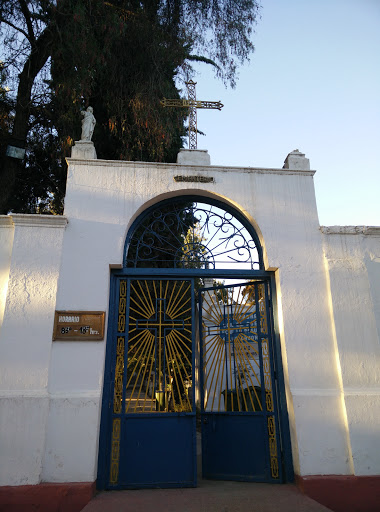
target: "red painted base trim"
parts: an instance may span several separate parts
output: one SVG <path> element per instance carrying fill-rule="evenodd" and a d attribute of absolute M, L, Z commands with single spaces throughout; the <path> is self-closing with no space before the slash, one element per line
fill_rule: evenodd
<path fill-rule="evenodd" d="M 303 476 L 295 475 L 296 484 L 304 494 L 324 505 L 335 512 L 380 512 L 380 476 L 327 475 Z"/>
<path fill-rule="evenodd" d="M 83 483 L 44 483 L 36 485 L 16 486 L 6 486 L 0 487 L 0 512 L 80 512 L 95 494 L 95 483 L 87 482 Z"/>

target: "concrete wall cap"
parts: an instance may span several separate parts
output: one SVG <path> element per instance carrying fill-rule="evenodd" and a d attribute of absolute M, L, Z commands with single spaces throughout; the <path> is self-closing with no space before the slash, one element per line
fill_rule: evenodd
<path fill-rule="evenodd" d="M 5 228 L 9 227 L 13 227 L 13 224 L 12 219 L 10 216 L 6 215 L 1 215 L 0 218 L 0 227 Z"/>
<path fill-rule="evenodd" d="M 320 229 L 323 234 L 334 235 L 356 235 L 361 234 L 369 236 L 380 236 L 380 226 L 321 226 Z"/>
<path fill-rule="evenodd" d="M 67 163 L 73 168 L 75 166 L 90 166 L 114 168 L 126 168 L 126 170 L 133 169 L 150 169 L 154 168 L 159 169 L 171 169 L 175 172 L 182 171 L 190 171 L 195 168 L 198 172 L 207 172 L 211 171 L 220 172 L 228 172 L 262 174 L 295 175 L 300 176 L 314 176 L 316 170 L 296 170 L 280 168 L 248 167 L 225 166 L 217 165 L 211 165 L 207 166 L 203 165 L 170 163 L 153 162 L 104 160 L 98 159 L 95 164 L 91 159 L 85 160 L 74 158 L 66 158 Z"/>
<path fill-rule="evenodd" d="M 9 216 L 12 219 L 13 225 L 17 226 L 40 227 L 50 227 L 54 228 L 61 227 L 65 227 L 68 223 L 68 219 L 64 216 L 49 215 L 27 214 L 13 214 Z"/>

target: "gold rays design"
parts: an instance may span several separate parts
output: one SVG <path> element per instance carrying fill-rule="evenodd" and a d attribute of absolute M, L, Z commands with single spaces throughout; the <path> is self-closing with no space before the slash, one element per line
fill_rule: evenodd
<path fill-rule="evenodd" d="M 126 413 L 192 411 L 191 393 L 188 389 L 192 387 L 192 317 L 191 282 L 184 280 L 131 280 L 130 292 L 129 331 L 126 392 Z"/>
<path fill-rule="evenodd" d="M 212 412 L 234 411 L 238 412 L 259 411 L 265 410 L 268 414 L 266 418 L 269 445 L 270 471 L 273 479 L 279 479 L 280 474 L 276 433 L 276 423 L 274 415 L 274 404 L 270 355 L 270 341 L 268 324 L 267 297 L 267 290 L 264 283 L 248 283 L 250 284 L 227 287 L 223 290 L 211 289 L 203 291 L 202 318 L 203 377 L 204 395 L 204 410 Z"/>
<path fill-rule="evenodd" d="M 203 335 L 204 407 L 206 411 L 262 411 L 261 384 L 261 378 L 258 341 L 255 296 L 250 286 L 241 285 L 235 288 L 233 295 L 226 294 L 222 301 L 215 290 L 208 290 L 204 292 L 203 299 L 202 323 Z"/>

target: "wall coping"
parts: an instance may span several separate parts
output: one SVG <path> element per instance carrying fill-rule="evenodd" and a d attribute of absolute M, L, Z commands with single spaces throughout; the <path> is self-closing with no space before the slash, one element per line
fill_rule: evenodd
<path fill-rule="evenodd" d="M 15 226 L 34 227 L 53 227 L 51 228 L 64 227 L 68 224 L 68 220 L 66 216 L 50 215 L 26 214 L 12 214 L 8 215 L 0 215 L 0 227 L 11 227 Z"/>
<path fill-rule="evenodd" d="M 380 226 L 321 226 L 320 229 L 323 234 L 332 235 L 363 235 L 376 236 L 380 236 Z"/>
<path fill-rule="evenodd" d="M 212 171 L 229 172 L 237 172 L 263 174 L 296 175 L 309 176 L 314 176 L 316 170 L 302 170 L 286 169 L 272 168 L 250 167 L 219 166 L 215 165 L 201 165 L 172 163 L 150 162 L 131 161 L 101 160 L 100 159 L 94 160 L 89 159 L 87 160 L 71 158 L 65 158 L 68 164 L 95 166 L 117 167 L 150 168 L 154 167 L 161 168 L 167 168 L 169 167 L 177 170 L 188 171 L 195 169 L 199 172 L 206 172 L 208 173 Z"/>
<path fill-rule="evenodd" d="M 14 223 L 13 225 L 12 218 L 9 216 L 5 215 L 1 215 L 0 218 L 0 227 L 5 228 L 9 228 L 13 227 Z"/>

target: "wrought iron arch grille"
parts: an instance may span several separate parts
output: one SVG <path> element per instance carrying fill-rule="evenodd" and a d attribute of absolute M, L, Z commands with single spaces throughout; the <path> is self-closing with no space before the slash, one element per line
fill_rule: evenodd
<path fill-rule="evenodd" d="M 138 218 L 131 230 L 126 242 L 124 266 L 130 268 L 165 268 L 213 270 L 226 269 L 263 270 L 261 248 L 256 234 L 250 227 L 244 224 L 244 219 L 226 209 L 224 205 L 217 203 L 204 203 L 188 197 L 173 201 L 165 201 L 148 210 Z"/>

